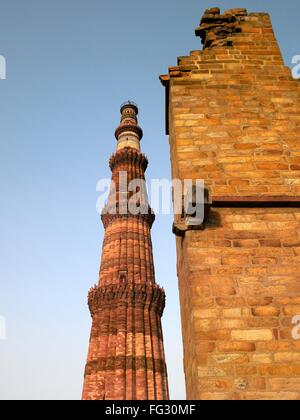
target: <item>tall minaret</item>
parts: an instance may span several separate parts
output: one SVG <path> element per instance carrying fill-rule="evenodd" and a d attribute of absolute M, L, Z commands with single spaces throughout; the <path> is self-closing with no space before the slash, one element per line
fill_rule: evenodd
<path fill-rule="evenodd" d="M 143 135 L 142 129 L 137 124 L 138 107 L 130 101 L 121 107 L 121 122 L 116 131 L 117 150 L 110 160 L 113 184 L 107 205 L 102 214 L 102 220 L 105 230 L 102 259 L 98 285 L 90 291 L 88 300 L 93 321 L 84 382 L 83 400 L 165 400 L 169 398 L 161 319 L 165 305 L 165 293 L 155 282 L 151 235 L 150 231 L 155 218 L 144 194 L 144 211 L 139 214 L 135 212 L 124 212 L 124 204 L 130 197 L 134 197 L 133 193 L 128 193 L 121 188 L 120 173 L 127 178 L 125 187 L 134 179 L 143 180 L 148 163 L 147 159 L 140 151 L 140 141 Z"/>

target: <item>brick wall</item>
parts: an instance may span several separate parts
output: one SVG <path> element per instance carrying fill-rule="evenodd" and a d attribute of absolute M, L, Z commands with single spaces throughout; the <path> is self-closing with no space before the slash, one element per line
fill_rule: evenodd
<path fill-rule="evenodd" d="M 240 18 L 239 27 L 241 31 L 231 36 L 232 47 L 211 47 L 192 52 L 190 56 L 178 58 L 179 67 L 170 69 L 170 133 L 175 175 L 183 179 L 200 176 L 205 180 L 208 187 L 212 187 L 214 195 L 285 194 L 295 194 L 300 192 L 300 181 L 299 177 L 300 163 L 299 129 L 300 119 L 300 82 L 292 79 L 290 69 L 284 65 L 280 50 L 274 35 L 269 15 L 265 14 L 251 14 Z"/>
<path fill-rule="evenodd" d="M 178 269 L 184 342 L 187 395 L 189 399 L 300 399 L 300 342 L 292 339 L 292 318 L 300 313 L 300 208 L 299 204 L 300 188 L 300 82 L 292 79 L 290 68 L 285 66 L 272 27 L 269 14 L 250 14 L 244 9 L 235 9 L 222 14 L 215 8 L 206 12 L 196 33 L 202 38 L 204 49 L 178 59 L 178 66 L 170 68 L 169 74 L 160 78 L 167 89 L 167 106 L 173 178 L 204 180 L 216 205 L 212 211 L 203 231 L 187 231 L 185 238 L 177 238 Z"/>
<path fill-rule="evenodd" d="M 188 397 L 194 399 L 255 399 L 274 398 L 295 399 L 300 397 L 300 342 L 292 340 L 292 317 L 300 313 L 300 284 L 299 280 L 300 264 L 300 211 L 293 209 L 231 209 L 227 208 L 212 212 L 206 229 L 201 232 L 187 232 L 185 239 L 177 241 L 183 329 L 184 333 L 185 363 Z"/>

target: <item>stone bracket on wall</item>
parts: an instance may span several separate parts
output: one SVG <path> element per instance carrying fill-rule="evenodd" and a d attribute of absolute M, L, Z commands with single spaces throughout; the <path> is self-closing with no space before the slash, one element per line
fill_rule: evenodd
<path fill-rule="evenodd" d="M 173 227 L 173 232 L 176 236 L 180 237 L 184 237 L 186 232 L 190 230 L 200 230 L 204 229 L 205 223 L 208 219 L 211 207 L 211 204 L 209 196 L 209 190 L 205 188 L 200 191 L 198 186 L 194 185 L 191 197 L 183 196 L 182 199 L 182 213 L 180 218 L 174 222 Z M 200 211 L 202 217 L 198 218 L 197 206 Z M 205 197 L 201 202 L 197 201 L 199 197 Z"/>

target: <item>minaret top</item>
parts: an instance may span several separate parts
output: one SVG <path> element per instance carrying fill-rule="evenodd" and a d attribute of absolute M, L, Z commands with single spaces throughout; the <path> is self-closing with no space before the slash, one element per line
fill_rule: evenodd
<path fill-rule="evenodd" d="M 137 105 L 133 102 L 129 101 L 121 105 L 120 113 L 121 111 L 121 120 L 120 124 L 116 130 L 115 135 L 118 141 L 117 150 L 130 147 L 135 149 L 140 150 L 140 142 L 143 136 L 143 132 L 138 124 L 138 120 L 137 116 L 139 111 Z"/>
<path fill-rule="evenodd" d="M 128 114 L 129 113 L 131 112 L 129 110 L 131 109 L 135 114 L 137 116 L 139 112 L 138 106 L 135 102 L 131 101 L 127 101 L 122 104 L 120 110 L 120 112 L 123 116 L 123 113 L 126 109 Z"/>

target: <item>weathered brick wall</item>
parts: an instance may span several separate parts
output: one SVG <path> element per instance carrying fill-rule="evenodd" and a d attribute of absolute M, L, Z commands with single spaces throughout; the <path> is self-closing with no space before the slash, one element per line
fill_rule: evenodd
<path fill-rule="evenodd" d="M 211 187 L 214 195 L 244 195 L 260 194 L 279 195 L 285 194 L 293 195 L 300 192 L 300 148 L 299 137 L 300 115 L 300 82 L 292 79 L 291 70 L 285 66 L 272 27 L 268 14 L 250 14 L 239 18 L 237 25 L 241 31 L 233 34 L 229 38 L 233 46 L 223 46 L 208 47 L 201 51 L 193 51 L 189 57 L 179 57 L 179 67 L 171 68 L 169 76 L 170 92 L 169 104 L 170 108 L 170 137 L 174 175 L 183 179 L 199 177 L 205 179 L 207 186 Z"/>
<path fill-rule="evenodd" d="M 292 317 L 300 313 L 300 284 L 299 280 L 300 264 L 300 211 L 293 209 L 264 209 L 220 209 L 213 211 L 206 229 L 201 232 L 188 232 L 184 240 L 178 240 L 178 268 L 180 283 L 182 316 L 184 336 L 186 378 L 187 382 L 188 398 L 215 399 L 247 398 L 252 399 L 274 398 L 295 399 L 300 398 L 300 343 L 292 339 Z"/>
<path fill-rule="evenodd" d="M 190 56 L 178 58 L 178 67 L 170 68 L 169 75 L 160 77 L 167 90 L 168 119 L 173 177 L 183 179 L 204 179 L 215 203 L 223 203 L 223 208 L 214 207 L 203 231 L 188 231 L 184 238 L 177 238 L 178 269 L 184 342 L 187 397 L 198 399 L 300 399 L 300 343 L 292 339 L 292 318 L 300 313 L 300 207 L 296 204 L 300 195 L 300 82 L 292 79 L 290 68 L 285 66 L 273 31 L 269 14 L 249 14 L 243 9 L 233 10 L 221 15 L 217 8 L 206 12 L 196 33 L 202 37 L 204 51 L 192 51 Z M 244 203 L 238 208 L 233 204 L 242 199 Z M 269 206 L 262 205 L 262 201 L 270 201 Z"/>

